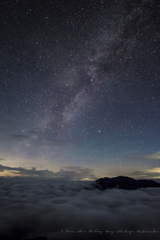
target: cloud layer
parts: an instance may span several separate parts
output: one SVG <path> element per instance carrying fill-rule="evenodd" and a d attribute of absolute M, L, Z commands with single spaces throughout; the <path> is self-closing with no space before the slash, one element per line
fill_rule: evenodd
<path fill-rule="evenodd" d="M 16 176 L 31 177 L 36 177 L 51 178 L 63 180 L 67 180 L 74 181 L 87 179 L 91 180 L 92 179 L 96 179 L 95 175 L 93 173 L 93 169 L 88 168 L 76 167 L 65 167 L 65 166 L 58 172 L 54 172 L 47 170 L 35 170 L 37 169 L 33 167 L 32 169 L 27 169 L 19 167 L 11 167 L 0 165 L 0 172 L 8 171 L 8 176 L 10 176 L 14 174 L 16 174 Z"/>
<path fill-rule="evenodd" d="M 160 168 L 158 167 L 154 167 L 156 168 L 146 169 L 134 171 L 133 170 L 132 174 L 134 177 L 145 178 L 152 178 L 157 179 L 155 178 L 160 178 Z"/>
<path fill-rule="evenodd" d="M 150 239 L 158 240 L 160 236 L 160 228 L 159 224 L 160 214 L 160 207 L 159 203 L 160 197 L 160 189 L 142 189 L 134 191 L 128 191 L 116 189 L 103 191 L 97 190 L 89 190 L 90 182 L 84 182 L 57 181 L 49 179 L 21 178 L 17 177 L 15 178 L 0 178 L 0 239 L 6 240 L 9 239 L 18 239 L 24 240 L 39 236 L 46 236 L 49 240 L 72 239 L 130 239 L 135 240 L 139 239 L 143 240 Z M 132 233 L 128 231 L 133 231 Z"/>

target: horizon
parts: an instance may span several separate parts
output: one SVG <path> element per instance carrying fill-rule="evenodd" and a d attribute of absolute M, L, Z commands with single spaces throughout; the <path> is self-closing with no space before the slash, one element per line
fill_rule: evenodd
<path fill-rule="evenodd" d="M 107 177 L 107 178 L 126 177 L 132 178 L 138 180 L 142 179 L 149 180 L 160 181 L 160 178 L 152 178 L 154 177 L 147 178 L 147 176 L 140 176 L 142 177 L 137 176 L 133 177 L 134 176 L 124 175 L 113 175 L 107 176 L 107 174 L 103 176 L 97 176 L 93 175 L 92 178 L 84 177 L 82 177 L 82 176 L 78 178 L 79 175 L 78 172 L 74 171 L 74 179 L 69 175 L 69 171 L 65 171 L 62 169 L 61 168 L 59 172 L 53 172 L 48 170 L 49 169 L 43 170 L 39 170 L 35 168 L 36 167 L 30 169 L 18 168 L 12 168 L 4 166 L 0 164 L 0 173 L 0 177 L 12 177 L 31 178 L 49 179 L 59 181 L 87 181 L 89 182 L 94 181 L 98 179 Z M 84 169 L 80 167 L 77 169 L 82 171 L 86 169 Z M 65 173 L 67 172 L 68 173 L 67 175 L 71 177 L 65 177 Z M 1 168 L 7 169 L 11 169 L 9 170 L 2 170 Z M 73 169 L 76 169 L 77 167 L 73 167 Z M 23 173 L 18 172 L 18 170 L 22 172 Z M 59 173 L 59 176 L 57 176 L 58 174 Z M 72 173 L 73 175 L 73 170 Z M 61 176 L 60 174 L 61 172 Z M 77 177 L 76 175 L 77 173 Z"/>

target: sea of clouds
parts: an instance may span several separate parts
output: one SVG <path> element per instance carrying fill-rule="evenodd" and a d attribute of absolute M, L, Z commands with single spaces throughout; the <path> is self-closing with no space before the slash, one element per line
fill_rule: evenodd
<path fill-rule="evenodd" d="M 45 236 L 49 240 L 72 239 L 70 240 L 85 239 L 121 239 L 125 240 L 150 239 L 156 240 L 160 239 L 160 188 L 150 188 L 135 190 L 129 190 L 111 189 L 103 191 L 96 189 L 92 189 L 91 182 L 84 182 L 58 181 L 51 179 L 29 178 L 13 177 L 15 178 L 6 178 L 0 177 L 0 239 L 5 240 L 15 239 L 20 240 L 26 240 L 34 238 L 38 236 Z"/>

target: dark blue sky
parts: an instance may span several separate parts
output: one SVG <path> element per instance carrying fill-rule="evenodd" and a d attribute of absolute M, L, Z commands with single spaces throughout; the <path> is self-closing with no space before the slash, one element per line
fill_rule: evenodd
<path fill-rule="evenodd" d="M 1 54 L 0 81 L 0 151 L 1 175 L 25 174 L 18 169 L 32 169 L 36 174 L 38 170 L 44 171 L 48 169 L 56 174 L 63 173 L 73 176 L 75 172 L 73 179 L 83 179 L 104 176 L 128 175 L 140 178 L 160 178 L 160 107 L 160 71 L 159 64 L 160 60 L 159 49 L 160 36 L 159 27 L 158 1 L 153 0 L 135 1 L 94 1 L 90 0 L 78 1 L 50 1 L 24 1 L 14 0 L 12 1 L 2 1 L 1 6 L 0 18 L 1 32 L 0 50 Z"/>

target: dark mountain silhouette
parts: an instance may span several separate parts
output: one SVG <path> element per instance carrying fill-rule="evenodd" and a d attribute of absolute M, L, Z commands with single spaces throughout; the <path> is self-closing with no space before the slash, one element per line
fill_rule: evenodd
<path fill-rule="evenodd" d="M 112 178 L 104 177 L 106 178 L 101 178 L 95 181 L 95 183 L 93 185 L 97 188 L 101 190 L 104 190 L 110 188 L 117 188 L 129 190 L 135 190 L 139 188 L 156 187 L 160 187 L 160 183 L 158 183 L 152 180 L 135 180 L 135 179 L 123 176 L 119 176 L 119 177 Z"/>

